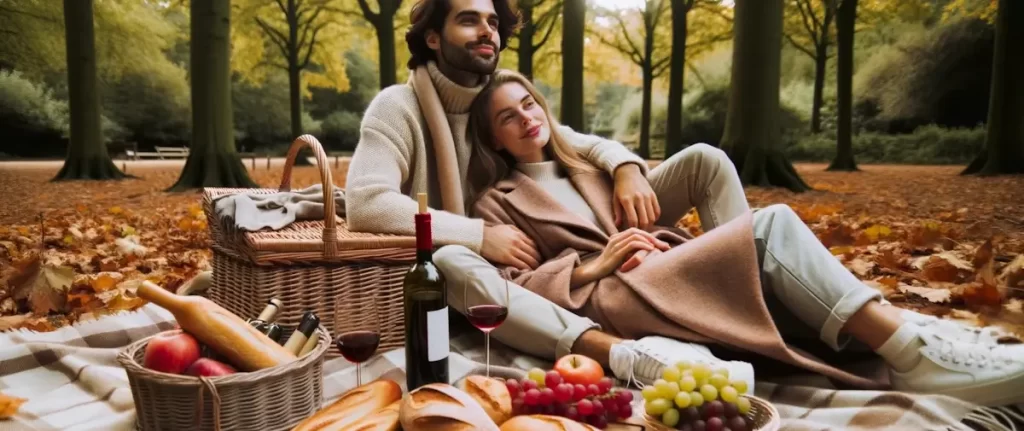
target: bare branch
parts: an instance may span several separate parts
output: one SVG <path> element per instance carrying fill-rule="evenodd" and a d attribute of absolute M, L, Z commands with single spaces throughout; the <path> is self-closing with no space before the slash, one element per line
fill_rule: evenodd
<path fill-rule="evenodd" d="M 795 2 L 800 10 L 801 16 L 805 21 L 805 25 L 807 25 L 806 20 L 810 17 L 810 24 L 813 29 L 807 28 L 816 39 L 819 36 L 822 25 L 814 11 L 812 1 L 814 0 L 796 0 Z"/>
<path fill-rule="evenodd" d="M 303 60 L 298 66 L 299 69 L 305 69 L 308 65 L 314 48 L 317 44 L 316 37 L 320 30 L 326 27 L 329 23 L 325 23 L 313 29 L 312 36 Z"/>
<path fill-rule="evenodd" d="M 732 39 L 732 35 L 729 33 L 723 33 L 707 39 L 700 40 L 690 44 L 686 44 L 686 49 L 689 50 L 693 48 L 696 48 L 714 44 L 715 43 L 726 41 Z"/>
<path fill-rule="evenodd" d="M 278 68 L 287 71 L 288 69 L 287 65 L 269 60 L 270 59 L 264 59 L 257 63 L 254 67 L 256 68 L 265 67 L 269 67 Z"/>
<path fill-rule="evenodd" d="M 307 22 L 299 25 L 299 27 L 303 29 L 302 34 L 296 46 L 300 48 L 306 44 L 307 38 L 311 29 L 313 21 L 315 21 L 322 11 L 322 9 L 317 9 Z M 315 38 L 315 32 L 314 35 Z M 312 42 L 309 43 L 312 44 Z"/>
<path fill-rule="evenodd" d="M 816 59 L 816 55 L 813 51 L 798 43 L 790 34 L 784 32 L 784 37 L 788 40 L 793 47 L 809 55 L 812 59 Z"/>
<path fill-rule="evenodd" d="M 671 56 L 669 55 L 664 57 L 652 66 L 652 76 L 656 78 L 661 76 L 668 68 L 670 66 L 670 62 Z"/>
<path fill-rule="evenodd" d="M 700 73 L 693 64 L 689 61 L 685 61 L 686 66 L 694 75 L 700 83 L 702 87 L 707 87 L 706 82 Z"/>
<path fill-rule="evenodd" d="M 616 41 L 615 42 L 607 40 L 602 34 L 591 32 L 600 42 L 618 51 L 622 54 L 626 56 L 632 61 L 639 66 L 643 66 L 643 55 L 626 47 Z"/>
<path fill-rule="evenodd" d="M 275 29 L 271 26 L 258 17 L 256 17 L 255 20 L 259 26 L 270 39 L 274 43 L 283 50 L 286 50 L 287 43 L 287 39 L 282 33 Z"/>
<path fill-rule="evenodd" d="M 365 18 L 376 25 L 376 20 L 379 20 L 380 13 L 374 13 L 370 8 L 366 0 L 358 0 L 358 3 L 363 14 Z"/>
<path fill-rule="evenodd" d="M 629 48 L 635 56 L 639 58 L 638 64 L 642 63 L 643 56 L 642 52 L 632 40 L 629 34 L 628 28 L 624 22 L 624 21 L 619 13 L 615 13 L 614 15 L 618 23 L 621 30 L 622 34 L 629 46 Z"/>
<path fill-rule="evenodd" d="M 280 10 L 286 17 L 288 16 L 288 12 L 286 7 L 282 1 L 283 0 L 275 0 L 276 4 L 278 5 Z"/>
<path fill-rule="evenodd" d="M 547 23 L 548 26 L 546 31 L 540 42 L 533 46 L 535 50 L 540 49 L 548 40 L 553 31 L 555 24 L 557 20 L 552 18 L 549 23 Z M 547 15 L 551 15 L 553 17 L 558 15 L 550 13 L 552 11 L 557 11 L 558 6 L 557 5 L 551 9 Z M 529 42 L 532 43 L 532 41 Z"/>

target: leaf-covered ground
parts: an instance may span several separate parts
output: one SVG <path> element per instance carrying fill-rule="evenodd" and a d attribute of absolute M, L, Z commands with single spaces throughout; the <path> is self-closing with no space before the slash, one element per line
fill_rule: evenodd
<path fill-rule="evenodd" d="M 958 176 L 959 167 L 863 166 L 860 173 L 824 173 L 824 165 L 800 164 L 796 168 L 816 191 L 796 195 L 779 189 L 747 188 L 752 207 L 783 203 L 793 206 L 828 248 L 854 273 L 897 305 L 980 324 L 996 324 L 1024 334 L 1024 177 L 975 178 Z M 198 193 L 171 194 L 163 191 L 176 180 L 181 162 L 129 162 L 128 171 L 140 178 L 114 182 L 48 182 L 61 165 L 54 163 L 0 164 L 0 184 L 6 192 L 0 211 L 0 330 L 21 327 L 45 331 L 106 312 L 137 308 L 142 303 L 130 293 L 145 278 L 173 289 L 209 265 L 210 245 Z M 265 187 L 277 187 L 281 177 L 281 160 L 275 160 L 269 170 L 261 159 L 252 177 Z M 292 186 L 300 187 L 319 182 L 317 171 L 312 167 L 296 168 Z M 334 171 L 335 183 L 344 186 L 345 160 Z M 698 226 L 693 213 L 680 222 L 688 227 Z"/>

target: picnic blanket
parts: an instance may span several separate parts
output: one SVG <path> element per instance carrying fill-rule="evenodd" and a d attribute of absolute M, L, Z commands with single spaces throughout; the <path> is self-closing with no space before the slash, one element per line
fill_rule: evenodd
<path fill-rule="evenodd" d="M 22 330 L 0 333 L 0 394 L 27 399 L 11 420 L 0 420 L 0 431 L 31 430 L 135 430 L 135 412 L 126 374 L 115 361 L 120 347 L 175 326 L 173 316 L 157 306 L 147 305 L 135 312 L 117 314 L 47 333 L 39 333 Z M 998 430 L 1024 429 L 1024 412 L 1020 407 L 984 408 L 950 397 L 871 391 L 835 390 L 796 384 L 780 384 L 758 381 L 754 394 L 773 403 L 783 417 L 783 430 L 855 429 L 918 430 L 930 429 L 957 430 L 977 429 Z M 453 382 L 480 371 L 485 357 L 481 333 L 471 332 L 451 340 L 450 375 Z M 491 354 L 492 374 L 515 374 L 533 367 L 550 367 L 552 363 L 511 350 L 494 341 Z M 356 385 L 355 366 L 340 358 L 325 361 L 324 405 Z M 387 377 L 404 386 L 404 351 L 397 349 L 378 355 L 363 365 L 363 381 Z"/>

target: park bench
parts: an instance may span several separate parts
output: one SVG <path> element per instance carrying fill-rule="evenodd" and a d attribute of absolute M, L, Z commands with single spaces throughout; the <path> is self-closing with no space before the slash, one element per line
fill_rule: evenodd
<path fill-rule="evenodd" d="M 138 160 L 142 158 L 151 158 L 168 159 L 187 158 L 189 154 L 189 148 L 185 147 L 174 147 L 156 146 L 154 151 L 150 152 L 144 151 L 138 151 L 137 143 L 133 143 L 131 149 L 126 149 L 125 152 L 127 158 L 134 160 Z"/>

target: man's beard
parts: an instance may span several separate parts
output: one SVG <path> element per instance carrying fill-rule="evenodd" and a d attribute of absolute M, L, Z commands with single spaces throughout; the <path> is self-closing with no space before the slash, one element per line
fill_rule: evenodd
<path fill-rule="evenodd" d="M 498 64 L 499 58 L 499 52 L 496 46 L 488 41 L 478 41 L 467 44 L 464 48 L 449 43 L 443 38 L 441 38 L 440 45 L 440 56 L 449 66 L 462 71 L 483 75 L 493 74 Z M 486 44 L 492 47 L 494 54 L 489 58 L 478 56 L 473 54 L 473 48 L 481 44 Z"/>

